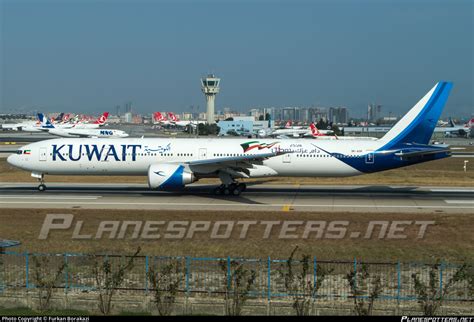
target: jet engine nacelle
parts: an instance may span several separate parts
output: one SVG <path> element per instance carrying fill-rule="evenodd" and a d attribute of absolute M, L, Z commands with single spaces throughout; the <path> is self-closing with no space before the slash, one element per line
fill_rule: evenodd
<path fill-rule="evenodd" d="M 196 179 L 192 172 L 186 170 L 184 166 L 179 164 L 157 163 L 150 166 L 148 170 L 148 184 L 151 189 L 162 189 L 166 190 L 181 189 L 187 184 L 194 182 Z"/>
<path fill-rule="evenodd" d="M 267 136 L 267 132 L 263 129 L 261 129 L 257 131 L 257 133 L 258 137 L 263 138 L 265 138 Z"/>

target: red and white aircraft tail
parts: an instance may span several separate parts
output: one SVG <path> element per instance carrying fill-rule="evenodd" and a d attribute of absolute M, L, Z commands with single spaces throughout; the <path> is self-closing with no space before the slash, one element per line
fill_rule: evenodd
<path fill-rule="evenodd" d="M 465 127 L 470 128 L 474 126 L 474 118 L 471 118 L 465 125 Z"/>
<path fill-rule="evenodd" d="M 327 137 L 332 136 L 327 134 L 330 132 L 332 133 L 332 131 L 327 131 L 323 132 L 318 129 L 314 123 L 311 123 L 310 126 L 311 133 L 312 137 L 316 138 L 319 137 Z M 331 135 L 337 139 L 338 139 L 338 136 L 335 134 Z"/>
<path fill-rule="evenodd" d="M 167 118 L 160 112 L 154 112 L 153 115 L 153 119 L 155 124 L 161 124 L 167 122 Z"/>
<path fill-rule="evenodd" d="M 109 115 L 109 112 L 105 112 L 92 124 L 98 124 L 100 126 L 104 125 L 106 122 Z"/>
<path fill-rule="evenodd" d="M 62 119 L 62 123 L 66 123 L 69 122 L 71 115 L 72 114 L 68 113 L 66 115 L 65 113 Z"/>
<path fill-rule="evenodd" d="M 166 113 L 168 114 L 168 118 L 169 118 L 171 122 L 177 122 L 179 121 L 179 117 L 175 114 L 171 112 Z"/>
<path fill-rule="evenodd" d="M 313 137 L 314 137 L 327 136 L 319 131 L 314 123 L 311 123 L 310 125 L 310 129 Z"/>

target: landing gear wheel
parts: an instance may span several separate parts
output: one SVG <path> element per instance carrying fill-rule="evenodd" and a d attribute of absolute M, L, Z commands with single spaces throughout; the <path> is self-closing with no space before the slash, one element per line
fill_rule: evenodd
<path fill-rule="evenodd" d="M 38 187 L 38 191 L 42 192 L 46 190 L 46 185 L 42 184 L 41 183 Z"/>
<path fill-rule="evenodd" d="M 219 187 L 217 187 L 213 189 L 213 194 L 216 195 L 221 195 L 222 193 L 222 189 Z"/>
<path fill-rule="evenodd" d="M 235 196 L 239 196 L 241 194 L 242 190 L 242 188 L 240 184 L 238 185 L 232 190 L 232 194 Z"/>
<path fill-rule="evenodd" d="M 225 187 L 223 190 L 223 194 L 227 196 L 230 195 L 232 190 L 231 187 Z"/>
<path fill-rule="evenodd" d="M 245 191 L 247 187 L 245 183 L 240 183 L 236 186 L 240 189 L 241 192 Z"/>

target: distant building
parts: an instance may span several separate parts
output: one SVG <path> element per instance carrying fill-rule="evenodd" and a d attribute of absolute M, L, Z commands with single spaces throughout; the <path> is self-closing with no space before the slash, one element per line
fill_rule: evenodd
<path fill-rule="evenodd" d="M 107 118 L 107 123 L 110 124 L 116 124 L 121 123 L 121 118 L 117 115 L 109 115 L 108 120 Z"/>
<path fill-rule="evenodd" d="M 349 121 L 349 116 L 348 111 L 346 107 L 330 107 L 328 111 L 328 121 L 337 124 L 347 124 Z"/>
<path fill-rule="evenodd" d="M 235 121 L 248 121 L 252 122 L 255 121 L 254 117 L 252 116 L 234 116 L 233 119 Z"/>
<path fill-rule="evenodd" d="M 201 112 L 200 114 L 199 112 L 198 119 L 201 120 L 206 120 L 207 118 L 207 113 L 205 112 Z"/>
<path fill-rule="evenodd" d="M 220 129 L 219 135 L 226 135 L 232 133 L 245 136 L 246 135 L 252 135 L 261 129 L 265 129 L 269 127 L 269 123 L 268 121 L 257 121 L 253 120 L 251 116 L 245 117 L 238 117 L 232 121 L 219 121 L 218 125 Z M 273 127 L 273 122 L 270 123 Z"/>
<path fill-rule="evenodd" d="M 282 121 L 286 121 L 290 120 L 295 122 L 299 122 L 300 120 L 300 108 L 296 107 L 284 107 L 283 109 L 282 107 L 281 119 Z"/>
<path fill-rule="evenodd" d="M 181 114 L 181 119 L 184 120 L 193 120 L 193 113 L 189 113 L 185 112 Z"/>
<path fill-rule="evenodd" d="M 398 117 L 394 116 L 386 116 L 382 118 L 382 121 L 387 124 L 391 124 L 396 122 L 398 121 Z"/>
<path fill-rule="evenodd" d="M 220 121 L 219 120 L 218 125 L 220 129 L 219 135 L 227 135 L 233 133 L 240 135 L 243 135 L 248 134 L 248 135 L 252 134 L 253 128 L 253 121 L 251 120 L 234 120 L 232 121 Z"/>
<path fill-rule="evenodd" d="M 125 114 L 124 112 L 123 118 L 123 122 L 125 123 L 129 123 L 129 124 L 133 122 L 133 117 L 131 112 L 126 112 Z"/>
<path fill-rule="evenodd" d="M 368 105 L 367 116 L 367 120 L 370 122 L 375 123 L 380 117 L 382 105 L 378 105 L 378 104 L 373 103 Z"/>
<path fill-rule="evenodd" d="M 308 109 L 309 117 L 308 123 L 309 122 L 317 122 L 320 120 L 327 121 L 328 119 L 328 112 L 326 108 L 322 107 L 313 107 Z"/>
<path fill-rule="evenodd" d="M 138 115 L 134 115 L 132 118 L 132 122 L 135 124 L 141 124 L 143 123 L 143 119 L 142 116 Z"/>
<path fill-rule="evenodd" d="M 125 105 L 125 113 L 131 113 L 132 111 L 132 102 L 127 102 Z"/>

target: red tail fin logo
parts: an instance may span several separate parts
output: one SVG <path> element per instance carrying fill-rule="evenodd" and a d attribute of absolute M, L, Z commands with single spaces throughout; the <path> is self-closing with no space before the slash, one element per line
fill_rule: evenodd
<path fill-rule="evenodd" d="M 168 112 L 169 119 L 174 122 L 179 121 L 178 117 L 173 113 L 172 112 Z"/>
<path fill-rule="evenodd" d="M 105 124 L 105 123 L 107 119 L 109 114 L 108 112 L 104 112 L 103 115 L 102 115 L 93 123 L 101 125 Z"/>

